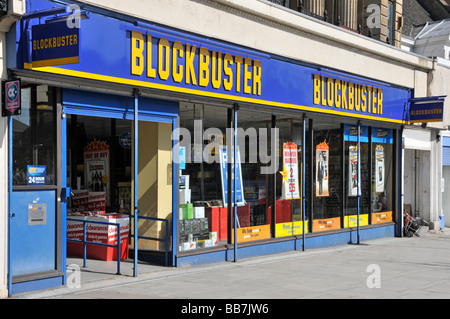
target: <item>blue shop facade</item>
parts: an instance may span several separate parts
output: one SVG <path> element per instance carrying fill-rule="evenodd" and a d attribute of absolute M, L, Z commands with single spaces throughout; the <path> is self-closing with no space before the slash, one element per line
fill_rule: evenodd
<path fill-rule="evenodd" d="M 353 243 L 383 237 L 402 236 L 401 169 L 401 140 L 408 99 L 412 97 L 412 90 L 360 76 L 285 58 L 88 6 L 80 7 L 58 1 L 28 0 L 26 13 L 9 33 L 7 39 L 9 78 L 20 82 L 21 111 L 9 117 L 9 207 L 10 211 L 8 273 L 10 294 L 65 285 L 67 281 L 67 257 L 83 252 L 70 240 L 81 234 L 73 219 L 99 219 L 121 221 L 121 258 L 135 261 L 135 277 L 140 272 L 136 262 L 142 254 L 154 255 L 164 265 L 176 267 L 221 261 L 236 261 L 245 257 Z M 88 244 L 88 258 L 111 258 L 97 256 Z M 101 231 L 92 224 L 88 231 Z"/>

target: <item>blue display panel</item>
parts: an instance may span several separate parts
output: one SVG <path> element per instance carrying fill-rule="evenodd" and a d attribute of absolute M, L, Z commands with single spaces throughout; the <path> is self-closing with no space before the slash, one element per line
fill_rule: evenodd
<path fill-rule="evenodd" d="M 56 270 L 56 211 L 55 207 L 56 203 L 55 190 L 41 191 L 32 190 L 28 191 L 12 191 L 11 211 L 12 217 L 10 222 L 11 264 L 12 276 L 29 274 L 46 271 Z"/>

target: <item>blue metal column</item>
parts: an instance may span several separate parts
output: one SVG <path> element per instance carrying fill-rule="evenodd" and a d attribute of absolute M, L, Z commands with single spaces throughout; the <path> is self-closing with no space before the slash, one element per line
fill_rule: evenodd
<path fill-rule="evenodd" d="M 8 217 L 7 240 L 7 258 L 8 286 L 8 295 L 11 295 L 12 291 L 12 282 L 11 259 L 11 228 L 10 226 L 11 222 L 11 218 L 15 217 L 11 215 L 12 190 L 13 184 L 13 149 L 12 151 L 13 139 L 12 116 L 9 116 L 8 119 L 8 170 Z"/>
<path fill-rule="evenodd" d="M 62 239 L 61 246 L 61 264 L 63 275 L 63 284 L 66 285 L 67 273 L 66 269 L 67 259 L 66 261 L 67 251 L 67 198 L 71 196 L 71 189 L 67 189 L 67 121 L 65 112 L 64 105 L 61 105 L 61 159 L 62 163 L 61 168 L 61 187 L 63 191 L 63 194 L 61 194 L 61 235 Z"/>
<path fill-rule="evenodd" d="M 360 196 L 361 198 L 360 189 L 360 160 L 361 162 L 360 153 L 360 130 L 361 126 L 360 125 L 360 121 L 358 121 L 357 126 L 357 178 L 357 242 L 359 245 L 360 241 Z"/>
<path fill-rule="evenodd" d="M 233 202 L 234 223 L 233 228 L 234 226 L 234 260 L 236 263 L 237 259 L 237 209 L 236 202 L 237 198 L 236 189 L 236 179 L 237 173 L 238 173 L 236 169 L 237 167 L 237 112 L 238 108 L 236 103 L 234 106 L 234 130 L 233 135 L 234 133 L 233 152 L 233 160 L 234 158 L 233 165 L 233 194 L 231 194 Z"/>
<path fill-rule="evenodd" d="M 303 126 L 302 147 L 302 222 L 303 220 L 302 225 L 303 230 L 302 237 L 303 237 L 302 250 L 305 251 L 305 232 L 306 228 L 305 226 L 306 222 L 305 218 L 306 214 L 305 212 L 306 206 L 306 193 L 305 189 L 306 185 L 305 181 L 306 179 L 306 167 L 305 169 L 306 158 L 305 154 L 306 148 L 306 144 L 305 146 L 306 140 L 306 118 L 304 114 L 303 119 Z"/>
<path fill-rule="evenodd" d="M 178 232 L 177 234 L 178 214 L 178 180 L 179 174 L 178 170 L 179 156 L 179 147 L 177 147 L 178 143 L 178 134 L 175 139 L 172 140 L 172 147 L 173 151 L 172 158 L 173 158 L 172 165 L 172 186 L 173 184 L 172 191 L 173 192 L 172 199 L 172 212 L 173 210 L 172 217 L 172 266 L 175 266 L 176 261 L 177 245 L 177 238 Z M 174 118 L 172 126 L 173 132 L 177 131 L 178 127 L 178 123 L 177 118 Z"/>
<path fill-rule="evenodd" d="M 138 91 L 136 88 L 134 91 L 134 267 L 133 276 L 136 277 L 137 275 L 137 270 L 138 248 L 138 108 L 139 102 L 138 95 Z"/>

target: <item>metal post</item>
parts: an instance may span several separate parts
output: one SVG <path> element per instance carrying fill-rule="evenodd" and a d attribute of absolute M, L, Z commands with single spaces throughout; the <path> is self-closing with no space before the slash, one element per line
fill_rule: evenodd
<path fill-rule="evenodd" d="M 359 245 L 360 241 L 360 191 L 360 160 L 361 162 L 360 153 L 360 121 L 358 121 L 357 126 L 357 155 L 357 242 Z"/>
<path fill-rule="evenodd" d="M 178 142 L 179 136 L 177 135 L 172 141 L 172 147 L 174 154 L 172 154 L 173 159 L 172 166 L 172 212 L 173 210 L 172 217 L 172 265 L 175 266 L 176 262 L 176 258 L 178 237 L 178 233 L 177 229 L 179 217 L 178 204 L 179 172 L 179 168 L 178 164 L 180 159 L 179 158 L 179 151 Z M 168 266 L 168 235 L 169 237 L 168 228 L 168 223 L 166 223 L 166 259 L 166 266 Z M 178 127 L 178 119 L 174 117 L 172 126 L 173 132 L 177 131 Z"/>
<path fill-rule="evenodd" d="M 137 270 L 138 248 L 138 91 L 136 88 L 134 91 L 134 265 L 133 276 L 136 277 L 137 275 Z"/>
<path fill-rule="evenodd" d="M 7 127 L 8 132 L 8 214 L 7 245 L 7 251 L 8 283 L 8 294 L 11 295 L 12 289 L 12 282 L 11 261 L 11 220 L 14 216 L 11 211 L 11 207 L 13 186 L 13 154 L 12 148 L 13 142 L 13 137 L 12 116 L 8 116 L 8 129 Z"/>
<path fill-rule="evenodd" d="M 233 192 L 232 197 L 233 201 L 234 223 L 234 260 L 236 263 L 237 259 L 237 205 L 237 201 L 236 203 L 237 198 L 236 189 L 236 177 L 238 173 L 236 170 L 237 166 L 237 113 L 238 107 L 236 103 L 234 106 L 234 130 L 233 135 L 234 133 L 233 152 Z"/>
<path fill-rule="evenodd" d="M 83 221 L 83 267 L 86 268 L 86 223 L 87 225 L 86 221 Z"/>
<path fill-rule="evenodd" d="M 120 229 L 120 225 L 118 222 L 117 227 L 118 238 L 117 255 L 117 274 L 119 275 L 121 274 L 120 269 L 121 250 L 121 242 Z"/>
<path fill-rule="evenodd" d="M 305 146 L 306 140 L 306 117 L 304 114 L 303 119 L 303 126 L 302 147 L 302 225 L 303 231 L 302 235 L 303 241 L 302 246 L 302 250 L 305 251 L 305 232 L 306 228 L 305 226 L 306 222 L 305 218 L 306 216 L 305 212 L 306 206 L 306 193 L 305 189 L 306 185 L 305 181 L 306 171 L 305 165 L 306 161 L 305 150 L 306 152 L 306 144 Z"/>

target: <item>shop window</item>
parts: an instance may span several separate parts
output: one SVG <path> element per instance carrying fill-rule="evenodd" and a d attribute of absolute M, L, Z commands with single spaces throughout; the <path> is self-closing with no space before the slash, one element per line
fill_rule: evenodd
<path fill-rule="evenodd" d="M 179 153 L 180 157 L 179 172 L 179 237 L 179 251 L 186 251 L 204 248 L 215 247 L 226 244 L 230 238 L 229 229 L 230 219 L 228 214 L 227 203 L 228 194 L 227 181 L 228 181 L 226 163 L 223 168 L 221 164 L 226 157 L 227 131 L 229 124 L 229 113 L 227 108 L 214 107 L 201 104 L 180 103 L 180 130 Z"/>
<path fill-rule="evenodd" d="M 13 186 L 33 186 L 56 185 L 56 164 L 55 160 L 56 152 L 56 118 L 55 105 L 56 95 L 54 89 L 45 85 L 23 87 L 21 90 L 22 102 L 22 110 L 21 114 L 13 117 Z"/>
<path fill-rule="evenodd" d="M 393 169 L 394 165 L 393 146 L 393 131 L 390 129 L 376 128 L 372 128 L 372 145 L 371 149 L 372 157 L 372 181 L 371 204 L 371 212 L 372 210 L 371 220 L 372 224 L 375 224 L 393 221 Z"/>
<path fill-rule="evenodd" d="M 303 229 L 308 232 L 308 221 L 303 228 L 302 196 L 303 192 L 303 178 L 302 174 L 303 170 L 303 120 L 277 116 L 276 121 L 276 126 L 278 130 L 279 140 L 279 144 L 278 161 L 279 167 L 276 180 L 276 195 L 275 236 L 279 237 L 297 235 L 303 234 Z"/>
<path fill-rule="evenodd" d="M 324 122 L 313 120 L 313 145 L 312 149 L 313 179 L 312 191 L 313 205 L 313 232 L 317 232 L 337 229 L 341 228 L 342 206 L 342 142 L 342 132 L 341 125 L 337 123 Z"/>
<path fill-rule="evenodd" d="M 247 242 L 266 239 L 271 237 L 271 225 L 273 224 L 271 207 L 274 200 L 274 185 L 278 167 L 273 152 L 273 146 L 271 142 L 275 136 L 272 129 L 272 115 L 263 113 L 245 110 L 239 110 L 237 118 L 237 140 L 240 156 L 241 177 L 237 179 L 242 178 L 244 191 L 242 205 L 237 207 L 237 216 L 238 218 L 236 238 L 238 243 Z"/>
<path fill-rule="evenodd" d="M 345 183 L 346 199 L 344 215 L 344 227 L 356 227 L 358 224 L 358 161 L 360 166 L 359 185 L 359 191 L 360 195 L 359 202 L 359 225 L 364 226 L 369 224 L 370 203 L 370 190 L 371 184 L 370 173 L 369 131 L 369 127 L 365 126 L 360 126 L 360 148 L 359 152 L 360 160 L 358 157 L 358 125 L 346 125 L 344 130 L 345 142 L 345 170 L 346 178 Z"/>
<path fill-rule="evenodd" d="M 132 121 L 125 120 L 74 115 L 68 114 L 67 119 L 67 129 L 68 133 L 67 144 L 67 154 L 68 168 L 67 185 L 72 188 L 73 195 L 70 202 L 69 213 L 96 212 L 101 214 L 114 212 L 130 214 L 131 210 L 131 129 Z"/>

